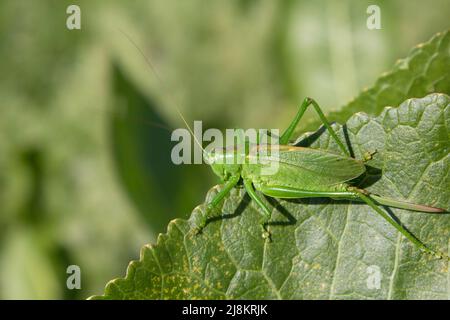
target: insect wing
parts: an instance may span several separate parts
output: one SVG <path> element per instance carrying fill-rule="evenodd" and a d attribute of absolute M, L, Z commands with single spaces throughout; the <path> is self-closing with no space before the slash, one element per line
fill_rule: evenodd
<path fill-rule="evenodd" d="M 363 163 L 358 160 L 319 149 L 315 149 L 291 146 L 280 145 L 276 156 L 272 154 L 267 158 L 273 161 L 279 161 L 280 167 L 276 175 L 263 179 L 267 185 L 284 183 L 282 184 L 309 190 L 320 189 L 326 186 L 336 185 L 353 179 L 365 172 L 365 167 Z M 258 151 L 263 153 L 268 151 L 260 147 Z"/>

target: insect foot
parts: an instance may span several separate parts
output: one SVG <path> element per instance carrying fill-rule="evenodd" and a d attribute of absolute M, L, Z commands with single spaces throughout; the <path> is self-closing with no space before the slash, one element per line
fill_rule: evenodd
<path fill-rule="evenodd" d="M 268 231 L 264 231 L 262 234 L 262 238 L 265 240 L 270 241 L 268 242 L 272 242 L 271 235 L 272 234 Z"/>
<path fill-rule="evenodd" d="M 200 219 L 200 220 L 196 226 L 192 229 L 193 234 L 196 236 L 202 233 L 202 232 L 206 225 L 206 215 L 203 215 Z"/>
<path fill-rule="evenodd" d="M 264 220 L 260 222 L 260 225 L 262 233 L 262 237 L 264 240 L 268 240 L 270 242 L 272 241 L 271 237 L 271 233 L 267 230 L 267 221 Z"/>
<path fill-rule="evenodd" d="M 194 210 L 198 210 L 198 213 L 196 214 L 195 221 L 192 228 L 190 232 L 191 233 L 195 236 L 201 234 L 206 225 L 207 221 L 207 215 L 210 210 L 209 211 L 208 205 L 204 211 L 200 208 L 203 206 L 199 206 Z"/>
<path fill-rule="evenodd" d="M 197 226 L 193 228 L 192 231 L 194 235 L 195 236 L 196 236 L 202 233 L 204 226 Z"/>
<path fill-rule="evenodd" d="M 364 189 L 362 189 L 352 186 L 348 186 L 347 189 L 349 191 L 359 193 L 366 195 L 370 195 L 370 192 Z"/>
<path fill-rule="evenodd" d="M 435 258 L 440 259 L 444 259 L 446 261 L 450 261 L 450 257 L 446 254 L 441 252 L 437 252 L 429 249 L 422 249 L 422 250 L 424 253 L 429 255 Z"/>
<path fill-rule="evenodd" d="M 366 162 L 372 160 L 374 155 L 379 151 L 375 150 L 373 151 L 366 151 L 363 155 L 363 162 Z"/>
<path fill-rule="evenodd" d="M 189 235 L 197 236 L 197 235 L 201 234 L 204 228 L 204 225 L 198 224 L 194 224 L 196 225 L 192 226 L 189 232 Z"/>

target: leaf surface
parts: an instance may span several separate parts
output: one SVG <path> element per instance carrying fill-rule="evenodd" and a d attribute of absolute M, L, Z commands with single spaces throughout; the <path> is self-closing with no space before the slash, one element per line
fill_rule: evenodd
<path fill-rule="evenodd" d="M 272 234 L 272 242 L 263 241 L 258 224 L 260 213 L 256 204 L 250 201 L 240 186 L 234 189 L 216 213 L 224 217 L 211 219 L 202 234 L 196 236 L 189 232 L 198 219 L 203 206 L 197 206 L 189 220 L 177 219 L 170 223 L 166 234 L 161 234 L 155 245 L 147 245 L 142 248 L 140 260 L 131 262 L 125 278 L 112 280 L 106 287 L 104 295 L 93 298 L 117 299 L 446 299 L 450 297 L 449 287 L 448 261 L 435 259 L 423 254 L 366 205 L 328 199 L 308 199 L 287 201 L 265 198 L 275 208 L 269 228 Z M 372 117 L 362 113 L 353 114 L 344 127 L 335 126 L 340 136 L 348 141 L 356 158 L 361 158 L 366 151 L 379 151 L 369 163 L 368 174 L 356 183 L 376 193 L 398 199 L 450 209 L 450 177 L 449 173 L 450 127 L 450 98 L 444 94 L 432 94 L 423 98 L 406 100 L 397 108 L 385 108 L 380 116 Z M 388 209 L 416 236 L 431 247 L 445 252 L 449 252 L 450 215 L 434 215 L 397 209 Z M 307 143 L 313 148 L 337 151 L 338 147 L 322 129 L 314 135 L 298 140 L 300 145 Z M 215 187 L 207 194 L 208 201 L 221 187 Z"/>

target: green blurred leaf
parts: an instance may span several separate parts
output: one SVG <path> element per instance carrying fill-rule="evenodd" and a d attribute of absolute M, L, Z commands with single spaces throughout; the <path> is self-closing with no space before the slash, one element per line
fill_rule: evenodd
<path fill-rule="evenodd" d="M 157 230 L 162 229 L 173 216 L 167 216 L 171 202 L 170 193 L 171 182 L 180 180 L 180 172 L 174 167 L 166 164 L 171 164 L 170 157 L 171 144 L 170 139 L 170 129 L 167 124 L 155 111 L 154 102 L 140 93 L 127 79 L 118 66 L 114 65 L 112 74 L 113 88 L 112 107 L 114 111 L 111 115 L 111 128 L 113 149 L 118 171 L 125 187 L 131 197 L 146 219 L 149 226 L 153 226 Z M 147 209 L 152 206 L 152 211 Z M 154 214 L 158 212 L 163 214 Z"/>
<path fill-rule="evenodd" d="M 59 278 L 52 260 L 48 258 L 49 254 L 48 249 L 43 244 L 42 238 L 37 231 L 30 228 L 23 230 L 15 227 L 14 232 L 9 232 L 6 241 L 2 242 L 2 250 L 0 253 L 0 281 L 4 287 L 2 294 L 2 299 L 57 299 L 62 296 L 63 290 L 61 283 L 65 281 Z"/>
<path fill-rule="evenodd" d="M 126 76 L 118 65 L 114 65 L 112 74 L 113 88 L 113 96 L 111 100 L 112 111 L 111 116 L 111 130 L 114 156 L 118 173 L 126 190 L 151 229 L 158 231 L 162 231 L 170 220 L 181 216 L 176 214 L 186 208 L 194 207 L 196 202 L 201 200 L 198 196 L 210 186 L 203 184 L 209 181 L 205 176 L 205 170 L 197 166 L 190 166 L 189 170 L 185 167 L 175 165 L 171 159 L 171 149 L 176 142 L 171 142 L 171 129 L 168 123 L 158 114 L 155 102 L 146 95 L 142 94 Z M 185 208 L 180 207 L 181 203 Z"/>
<path fill-rule="evenodd" d="M 273 242 L 265 242 L 261 237 L 258 221 L 260 214 L 257 205 L 250 201 L 243 188 L 236 188 L 225 200 L 221 209 L 223 219 L 212 219 L 201 235 L 194 236 L 190 231 L 199 216 L 201 208 L 195 209 L 189 221 L 178 219 L 169 224 L 167 234 L 160 235 L 156 245 L 143 246 L 140 260 L 131 262 L 124 279 L 113 280 L 107 285 L 104 296 L 94 298 L 119 299 L 352 299 L 447 299 L 450 293 L 447 283 L 448 275 L 448 262 L 431 258 L 423 254 L 366 205 L 326 199 L 309 199 L 290 201 L 268 199 L 276 208 L 270 226 Z M 372 191 L 394 198 L 450 209 L 450 197 L 449 152 L 450 98 L 443 94 L 433 94 L 420 99 L 407 100 L 397 108 L 386 108 L 378 118 L 359 113 L 351 117 L 344 127 L 336 126 L 340 136 L 346 136 L 357 158 L 367 151 L 377 149 L 378 153 L 369 165 L 382 171 L 382 177 L 367 188 Z M 433 215 L 397 209 L 392 209 L 394 215 L 425 243 L 444 252 L 448 252 L 450 215 Z M 310 146 L 328 150 L 338 150 L 325 131 Z M 380 273 L 380 288 L 375 290 L 368 285 L 374 269 Z M 209 200 L 221 187 L 211 189 L 208 195 Z"/>
<path fill-rule="evenodd" d="M 329 118 L 340 123 L 344 123 L 352 114 L 361 111 L 374 115 L 379 114 L 385 106 L 389 105 L 396 106 L 406 99 L 416 97 L 422 97 L 430 93 L 437 92 L 450 94 L 450 77 L 449 73 L 450 67 L 450 31 L 445 31 L 436 35 L 426 43 L 420 44 L 412 50 L 406 58 L 398 61 L 391 71 L 381 76 L 376 82 L 374 86 L 362 92 L 359 96 L 337 111 L 329 113 Z M 320 123 L 316 118 L 302 128 L 302 131 L 312 130 L 321 124 Z"/>

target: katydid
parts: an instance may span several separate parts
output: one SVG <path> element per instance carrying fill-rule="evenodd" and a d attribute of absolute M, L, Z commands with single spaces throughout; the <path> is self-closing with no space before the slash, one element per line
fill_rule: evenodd
<path fill-rule="evenodd" d="M 225 159 L 249 158 L 253 156 L 258 157 L 258 153 L 247 153 L 247 148 L 243 148 L 245 154 L 238 154 L 242 148 L 225 149 L 220 152 L 207 152 L 203 149 L 203 154 L 213 171 L 224 183 L 222 190 L 216 194 L 206 207 L 200 222 L 193 230 L 198 235 L 205 227 L 210 213 L 219 206 L 221 202 L 241 180 L 245 189 L 251 199 L 257 203 L 261 210 L 261 218 L 260 223 L 263 238 L 270 241 L 270 234 L 267 229 L 267 225 L 271 218 L 272 211 L 258 194 L 256 190 L 269 197 L 285 199 L 310 198 L 323 198 L 340 199 L 364 202 L 422 251 L 435 257 L 449 259 L 447 254 L 435 251 L 429 248 L 387 213 L 378 206 L 380 205 L 416 211 L 432 213 L 441 213 L 446 211 L 440 208 L 400 201 L 380 196 L 350 184 L 350 181 L 362 175 L 366 170 L 364 163 L 367 159 L 361 160 L 353 158 L 333 129 L 316 101 L 310 98 L 306 98 L 301 105 L 295 117 L 279 139 L 279 149 L 277 161 L 279 166 L 277 172 L 271 175 L 261 175 L 264 164 L 230 163 Z M 304 113 L 309 106 L 313 106 L 325 127 L 344 155 L 337 154 L 326 150 L 292 146 L 288 143 Z M 150 60 L 133 40 L 124 32 L 120 30 L 139 52 L 162 85 L 164 84 Z M 203 148 L 174 102 L 175 109 L 198 145 Z M 368 158 L 373 154 L 369 153 Z"/>
<path fill-rule="evenodd" d="M 256 191 L 270 197 L 286 199 L 301 198 L 326 197 L 334 199 L 342 199 L 364 202 L 421 250 L 440 258 L 444 257 L 449 258 L 443 253 L 439 253 L 430 249 L 378 206 L 382 205 L 417 211 L 433 213 L 445 212 L 445 210 L 429 206 L 409 203 L 383 197 L 351 185 L 349 181 L 358 177 L 364 173 L 366 169 L 364 164 L 365 160 L 358 160 L 351 157 L 348 151 L 331 126 L 316 101 L 310 98 L 306 98 L 301 105 L 294 119 L 279 139 L 279 147 L 278 157 L 275 161 L 279 161 L 277 173 L 270 175 L 261 175 L 261 171 L 264 165 L 247 163 L 239 164 L 226 162 L 226 158 L 238 158 L 238 148 L 221 150 L 222 152 L 213 151 L 204 153 L 215 174 L 219 176 L 224 183 L 222 190 L 215 195 L 212 200 L 208 203 L 199 223 L 194 229 L 195 233 L 200 233 L 205 226 L 210 212 L 217 207 L 232 189 L 242 180 L 245 189 L 249 196 L 260 207 L 261 215 L 260 225 L 263 237 L 270 240 L 270 234 L 266 228 L 271 216 L 272 211 Z M 309 106 L 313 106 L 331 137 L 337 144 L 344 155 L 323 150 L 287 145 L 296 127 L 306 110 Z M 252 157 L 247 151 L 243 156 L 247 158 Z"/>

